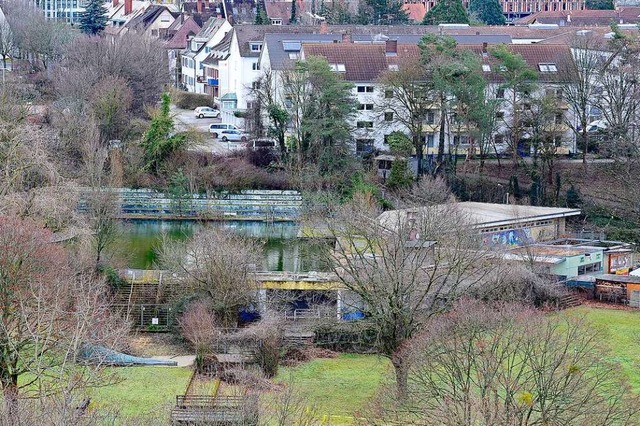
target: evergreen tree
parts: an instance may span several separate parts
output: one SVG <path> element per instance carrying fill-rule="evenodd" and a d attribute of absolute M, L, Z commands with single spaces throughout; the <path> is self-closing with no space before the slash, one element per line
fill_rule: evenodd
<path fill-rule="evenodd" d="M 98 35 L 105 29 L 108 20 L 107 11 L 103 5 L 102 0 L 90 0 L 85 10 L 81 15 L 79 20 L 80 24 L 80 30 L 87 35 Z"/>
<path fill-rule="evenodd" d="M 270 21 L 266 13 L 265 7 L 263 1 L 259 1 L 257 4 L 255 21 L 254 22 L 255 25 L 266 25 L 270 24 Z"/>
<path fill-rule="evenodd" d="M 297 22 L 297 0 L 293 0 L 292 3 L 291 9 L 291 13 L 289 21 L 290 24 L 296 24 Z"/>
<path fill-rule="evenodd" d="M 585 4 L 587 9 L 594 10 L 614 10 L 615 8 L 613 0 L 586 0 Z"/>
<path fill-rule="evenodd" d="M 478 19 L 488 25 L 504 25 L 506 21 L 501 4 L 498 0 L 471 0 L 469 4 L 469 13 L 473 15 Z"/>
<path fill-rule="evenodd" d="M 426 14 L 423 20 L 423 25 L 435 25 L 451 23 L 468 24 L 470 23 L 469 17 L 467 12 L 462 4 L 461 0 L 441 0 Z"/>

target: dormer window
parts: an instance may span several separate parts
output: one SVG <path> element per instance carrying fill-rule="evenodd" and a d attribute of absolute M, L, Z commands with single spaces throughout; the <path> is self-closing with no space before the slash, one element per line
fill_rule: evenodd
<path fill-rule="evenodd" d="M 250 48 L 252 52 L 260 52 L 262 47 L 262 43 L 250 43 Z"/>
<path fill-rule="evenodd" d="M 557 67 L 555 63 L 539 63 L 538 67 L 539 67 L 540 72 L 558 72 Z"/>

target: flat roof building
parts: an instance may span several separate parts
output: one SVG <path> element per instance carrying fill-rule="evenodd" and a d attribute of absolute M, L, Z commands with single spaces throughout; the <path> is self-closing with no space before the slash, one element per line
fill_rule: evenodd
<path fill-rule="evenodd" d="M 447 207 L 453 207 L 468 221 L 469 225 L 479 230 L 485 242 L 490 245 L 496 245 L 517 246 L 530 244 L 534 242 L 552 240 L 565 236 L 566 230 L 566 218 L 582 214 L 579 209 L 543 207 L 507 204 L 500 204 L 473 202 L 459 202 Z M 404 221 L 409 214 L 433 214 L 429 210 L 437 214 L 438 209 L 443 210 L 442 206 L 421 207 L 383 212 L 377 219 L 383 223 L 387 223 L 391 226 L 399 221 Z"/>

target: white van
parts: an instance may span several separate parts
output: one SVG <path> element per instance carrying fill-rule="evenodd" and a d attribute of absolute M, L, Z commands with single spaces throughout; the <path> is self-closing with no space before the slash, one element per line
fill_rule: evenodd
<path fill-rule="evenodd" d="M 236 126 L 232 124 L 224 123 L 218 123 L 214 124 L 209 125 L 209 132 L 212 134 L 213 138 L 218 138 L 222 130 L 241 130 Z"/>

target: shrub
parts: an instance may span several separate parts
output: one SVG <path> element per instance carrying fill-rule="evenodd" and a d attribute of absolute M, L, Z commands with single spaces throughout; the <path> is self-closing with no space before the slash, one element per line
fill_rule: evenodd
<path fill-rule="evenodd" d="M 206 95 L 202 94 L 198 94 L 180 91 L 175 91 L 172 97 L 176 106 L 182 109 L 194 109 L 201 106 L 214 106 L 214 101 L 213 97 Z"/>

